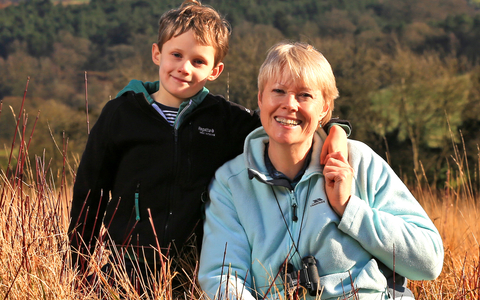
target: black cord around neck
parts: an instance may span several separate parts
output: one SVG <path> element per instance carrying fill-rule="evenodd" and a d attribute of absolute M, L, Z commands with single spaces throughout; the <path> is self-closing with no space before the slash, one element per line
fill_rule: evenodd
<path fill-rule="evenodd" d="M 273 193 L 278 207 L 280 211 L 286 227 L 288 233 L 292 241 L 295 252 L 288 260 L 290 261 L 294 254 L 297 253 L 301 259 L 303 258 L 299 251 L 298 247 L 302 231 L 303 223 L 307 207 L 308 200 L 310 192 L 310 187 L 311 181 L 309 178 L 308 182 L 307 195 L 306 194 L 305 204 L 300 224 L 300 228 L 298 238 L 296 243 L 295 241 L 292 234 L 290 230 L 284 214 L 282 210 L 279 202 L 275 192 L 273 186 L 271 186 L 272 192 Z"/>

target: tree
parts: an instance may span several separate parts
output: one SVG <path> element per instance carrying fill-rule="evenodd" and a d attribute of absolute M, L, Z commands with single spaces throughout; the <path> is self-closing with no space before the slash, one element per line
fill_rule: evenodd
<path fill-rule="evenodd" d="M 401 141 L 408 139 L 411 145 L 413 168 L 416 172 L 420 171 L 420 160 L 424 165 L 426 169 L 435 168 L 444 158 L 445 152 L 441 151 L 439 155 L 433 156 L 421 155 L 421 149 L 448 149 L 451 142 L 450 129 L 456 138 L 455 142 L 459 142 L 458 128 L 462 123 L 462 109 L 467 103 L 470 86 L 469 76 L 463 75 L 458 75 L 458 61 L 455 57 L 442 60 L 438 54 L 430 53 L 419 56 L 409 50 L 405 50 L 399 47 L 392 63 L 392 83 L 388 87 L 372 93 L 371 100 L 371 109 L 378 117 L 374 122 L 384 125 L 376 128 L 377 134 L 384 136 L 389 132 L 398 131 L 397 138 Z"/>
<path fill-rule="evenodd" d="M 213 91 L 225 95 L 229 100 L 243 105 L 248 108 L 257 109 L 257 78 L 259 69 L 266 56 L 267 50 L 276 43 L 282 41 L 284 38 L 280 31 L 268 25 L 255 25 L 246 22 L 235 28 L 231 40 L 231 49 L 225 60 L 225 69 L 221 77 L 207 86 Z"/>

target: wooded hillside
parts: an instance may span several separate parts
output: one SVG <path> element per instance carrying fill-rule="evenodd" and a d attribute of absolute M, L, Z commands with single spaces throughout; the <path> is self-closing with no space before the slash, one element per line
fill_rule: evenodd
<path fill-rule="evenodd" d="M 299 40 L 311 43 L 323 53 L 333 66 L 341 96 L 336 103 L 334 115 L 351 121 L 353 125 L 353 138 L 364 141 L 389 161 L 400 174 L 411 176 L 414 170 L 428 173 L 428 177 L 441 184 L 445 181 L 447 167 L 454 143 L 461 144 L 463 138 L 471 162 L 478 167 L 478 147 L 480 140 L 480 2 L 476 0 L 263 0 L 203 0 L 228 18 L 232 26 L 231 49 L 225 61 L 226 69 L 218 80 L 207 86 L 212 92 L 221 94 L 250 108 L 256 108 L 256 75 L 269 47 L 281 40 Z M 62 157 L 50 135 L 61 145 L 64 130 L 73 158 L 81 154 L 87 135 L 85 112 L 85 71 L 87 72 L 90 128 L 106 102 L 133 78 L 149 81 L 158 80 L 157 72 L 150 58 L 151 44 L 156 41 L 157 22 L 162 13 L 181 4 L 181 0 L 93 0 L 86 4 L 62 5 L 46 0 L 31 0 L 16 2 L 3 0 L 0 11 L 0 98 L 3 103 L 0 114 L 0 144 L 10 145 L 15 129 L 15 119 L 10 108 L 18 115 L 26 81 L 30 78 L 25 108 L 29 114 L 26 131 L 31 132 L 38 110 L 41 114 L 32 138 L 41 140 L 29 153 L 40 155 L 45 147 L 47 157 Z M 5 155 L 0 150 L 0 164 L 6 165 Z"/>

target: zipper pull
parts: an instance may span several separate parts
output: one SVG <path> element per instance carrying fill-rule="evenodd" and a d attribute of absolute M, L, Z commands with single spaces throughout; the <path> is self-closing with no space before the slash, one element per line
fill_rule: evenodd
<path fill-rule="evenodd" d="M 134 197 L 135 203 L 136 221 L 140 221 L 140 217 L 139 200 L 140 183 L 138 183 L 136 188 L 135 195 L 135 199 Z"/>
<path fill-rule="evenodd" d="M 295 203 L 294 202 L 292 206 L 293 212 L 292 219 L 294 222 L 298 221 L 297 212 L 297 204 Z"/>

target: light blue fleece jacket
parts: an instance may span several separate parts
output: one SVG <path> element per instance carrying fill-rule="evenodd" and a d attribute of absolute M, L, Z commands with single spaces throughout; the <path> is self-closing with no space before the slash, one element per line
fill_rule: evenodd
<path fill-rule="evenodd" d="M 264 150 L 268 137 L 261 126 L 246 138 L 244 153 L 219 168 L 209 188 L 211 201 L 206 204 L 206 217 L 199 273 L 199 283 L 210 298 L 225 297 L 225 288 L 228 287 L 230 299 L 250 299 L 261 298 L 267 293 L 266 299 L 278 298 L 277 292 L 283 293 L 283 285 L 278 274 L 279 267 L 288 257 L 297 271 L 301 266 L 301 258 L 310 255 L 315 256 L 322 289 L 322 299 L 337 298 L 350 293 L 353 285 L 360 293 L 362 299 L 383 299 L 387 284 L 385 279 L 393 273 L 388 268 L 393 269 L 395 260 L 395 272 L 412 280 L 428 280 L 436 278 L 442 270 L 444 252 L 441 237 L 431 220 L 403 183 L 385 161 L 364 144 L 358 141 L 348 140 L 349 162 L 354 170 L 354 183 L 352 187 L 352 195 L 342 218 L 335 213 L 329 204 L 324 189 L 324 179 L 319 161 L 322 143 L 319 136 L 315 135 L 311 162 L 302 178 L 292 191 L 282 186 L 272 186 L 265 180 L 271 180 L 264 162 Z M 294 206 L 299 220 L 293 222 Z M 270 287 L 275 279 L 275 287 Z M 380 267 L 378 261 L 386 266 Z"/>

